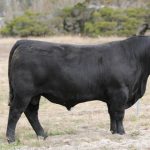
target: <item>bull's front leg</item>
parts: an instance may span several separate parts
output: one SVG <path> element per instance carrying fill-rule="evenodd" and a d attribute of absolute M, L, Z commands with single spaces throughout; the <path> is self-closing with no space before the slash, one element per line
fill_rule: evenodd
<path fill-rule="evenodd" d="M 113 110 L 115 111 L 110 111 L 110 121 L 111 119 L 110 124 L 110 130 L 112 133 L 113 134 L 121 134 L 121 135 L 125 133 L 123 125 L 124 111 L 125 110 L 119 110 L 117 111 Z"/>
<path fill-rule="evenodd" d="M 108 109 L 108 110 L 110 117 L 110 130 L 112 133 L 113 134 L 121 134 L 121 135 L 125 133 L 124 126 L 123 127 L 123 122 L 125 111 L 125 107 L 127 99 L 127 95 L 126 93 L 128 92 L 121 92 L 117 91 L 119 92 L 115 92 L 115 94 L 111 96 L 113 98 L 107 103 Z"/>

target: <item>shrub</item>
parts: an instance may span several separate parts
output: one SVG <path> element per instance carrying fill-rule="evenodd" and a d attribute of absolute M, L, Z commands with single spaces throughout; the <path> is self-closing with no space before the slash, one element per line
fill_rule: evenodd
<path fill-rule="evenodd" d="M 72 8 L 73 7 L 67 7 L 63 9 L 62 12 L 61 16 L 63 17 L 70 16 L 71 16 Z"/>
<path fill-rule="evenodd" d="M 122 21 L 122 26 L 120 30 L 117 31 L 118 36 L 119 35 L 123 35 L 130 36 L 135 34 L 139 25 L 141 24 L 141 21 L 134 18 L 127 18 L 123 23 Z"/>
<path fill-rule="evenodd" d="M 150 15 L 149 11 L 146 9 L 141 8 L 123 9 L 125 10 L 109 8 L 106 7 L 94 12 L 91 17 L 92 19 L 85 22 L 84 29 L 85 34 L 89 35 L 90 36 L 96 36 L 101 35 L 105 36 L 110 35 L 129 36 L 135 34 L 139 26 L 146 21 L 148 22 L 149 21 L 148 19 Z"/>
<path fill-rule="evenodd" d="M 62 10 L 57 12 L 58 13 L 54 15 L 50 14 L 39 14 L 28 11 L 23 15 L 15 18 L 11 21 L 6 23 L 5 27 L 3 27 L 0 31 L 2 35 L 7 36 L 11 35 L 12 36 L 40 36 L 57 34 L 74 33 L 80 34 L 91 36 L 100 36 L 98 35 L 106 36 L 113 35 L 126 36 L 130 36 L 136 33 L 137 30 L 142 23 L 149 23 L 150 21 L 150 12 L 148 8 L 129 8 L 123 9 L 106 7 L 98 9 L 91 8 L 90 9 L 86 3 L 79 3 L 72 7 L 67 7 Z M 106 1 L 109 3 L 111 0 Z"/>
<path fill-rule="evenodd" d="M 17 17 L 10 21 L 11 22 L 6 23 L 5 28 L 4 26 L 1 30 L 1 34 L 5 36 L 11 35 L 12 36 L 19 36 L 23 37 L 30 36 L 43 36 L 49 34 L 50 34 L 50 32 L 48 28 L 45 23 L 43 23 L 40 19 L 41 15 L 36 13 L 30 12 L 29 11 L 24 14 L 24 15 Z"/>
<path fill-rule="evenodd" d="M 84 30 L 87 35 L 92 36 L 97 36 L 99 35 L 106 36 L 115 34 L 115 30 L 117 23 L 115 22 L 101 21 L 99 22 L 93 23 L 93 24 L 89 22 L 85 23 Z"/>
<path fill-rule="evenodd" d="M 82 26 L 78 26 L 81 28 L 79 30 L 81 34 L 87 35 L 90 36 L 97 36 L 101 35 L 106 36 L 110 35 L 129 36 L 135 34 L 140 25 L 141 24 L 147 22 L 147 24 L 150 20 L 150 13 L 148 8 L 129 8 L 125 9 L 106 7 L 98 9 L 100 10 L 95 10 L 93 11 L 87 7 L 88 6 L 84 3 L 78 3 L 78 4 L 68 10 L 66 15 L 68 17 L 68 21 L 65 19 L 67 26 L 64 26 L 64 30 L 68 31 L 69 32 L 75 33 L 75 29 L 74 27 L 78 22 L 78 21 L 82 22 Z M 85 17 L 84 15 L 86 11 L 88 12 L 92 11 L 88 15 L 88 17 Z"/>

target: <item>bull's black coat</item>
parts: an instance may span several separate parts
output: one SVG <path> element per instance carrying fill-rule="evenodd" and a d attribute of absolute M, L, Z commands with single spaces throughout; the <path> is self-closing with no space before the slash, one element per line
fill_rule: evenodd
<path fill-rule="evenodd" d="M 37 41 L 23 40 L 17 42 L 10 52 L 9 65 L 10 102 L 10 108 L 7 132 L 7 137 L 10 142 L 14 141 L 16 124 L 23 111 L 31 124 L 37 135 L 46 137 L 45 133 L 38 120 L 37 112 L 38 112 L 40 96 L 44 96 L 50 101 L 65 106 L 68 110 L 72 107 L 79 103 L 96 99 L 101 100 L 107 103 L 108 109 L 110 116 L 112 133 L 116 133 L 123 134 L 124 132 L 122 121 L 124 116 L 124 110 L 132 105 L 141 97 L 142 97 L 145 91 L 147 79 L 150 72 L 150 37 L 139 36 L 137 37 L 133 37 L 122 41 L 112 42 L 107 44 L 97 45 L 79 45 L 57 44 Z"/>

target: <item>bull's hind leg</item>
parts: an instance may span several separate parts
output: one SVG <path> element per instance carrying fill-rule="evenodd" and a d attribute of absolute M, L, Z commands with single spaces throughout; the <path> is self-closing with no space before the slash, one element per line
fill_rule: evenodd
<path fill-rule="evenodd" d="M 107 105 L 108 105 L 108 111 L 110 115 L 110 129 L 113 134 L 117 133 L 119 134 L 123 134 L 125 133 L 123 125 L 123 121 L 125 112 L 125 107 L 127 99 L 127 92 L 123 91 L 125 92 L 121 91 L 117 91 L 119 92 L 115 92 L 114 95 L 111 96 L 112 98 Z"/>
<path fill-rule="evenodd" d="M 36 132 L 37 136 L 41 136 L 45 139 L 47 136 L 47 135 L 44 131 L 39 121 L 38 116 L 38 112 L 39 106 L 40 96 L 35 96 L 37 97 L 33 97 L 30 103 L 26 109 L 25 112 L 25 114 L 29 121 L 31 125 L 35 132 Z"/>
<path fill-rule="evenodd" d="M 29 103 L 30 99 L 29 97 L 23 98 L 19 96 L 15 96 L 12 103 L 11 104 L 9 111 L 8 123 L 7 128 L 6 134 L 8 142 L 10 143 L 15 141 L 15 131 L 16 125 L 21 115 L 25 110 L 27 106 Z"/>

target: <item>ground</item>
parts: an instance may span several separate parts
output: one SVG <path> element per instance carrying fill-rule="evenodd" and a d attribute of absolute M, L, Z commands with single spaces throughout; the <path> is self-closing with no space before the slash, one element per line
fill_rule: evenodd
<path fill-rule="evenodd" d="M 106 104 L 100 101 L 96 101 L 79 104 L 70 110 L 72 111 L 67 111 L 64 107 L 49 102 L 43 98 L 41 99 L 39 115 L 40 120 L 44 128 L 48 133 L 49 137 L 44 141 L 40 138 L 38 139 L 24 115 L 23 114 L 17 125 L 16 134 L 16 143 L 8 145 L 5 136 L 8 114 L 8 92 L 7 65 L 9 53 L 12 46 L 17 39 L 8 38 L 2 39 L 1 37 L 0 42 L 0 150 L 14 149 L 17 150 L 83 150 L 146 150 L 150 150 L 150 80 L 148 83 L 146 92 L 144 97 L 140 101 L 139 105 L 139 109 L 137 112 L 137 105 L 135 105 L 126 111 L 124 122 L 126 133 L 125 135 L 112 135 L 109 130 L 109 116 L 107 110 Z M 121 38 L 112 37 L 110 38 L 96 38 L 96 39 L 68 36 L 70 37 L 63 37 L 41 38 L 36 40 L 52 41 L 50 42 L 68 43 L 81 44 L 86 43 L 91 44 L 108 42 L 114 40 L 120 40 Z"/>

